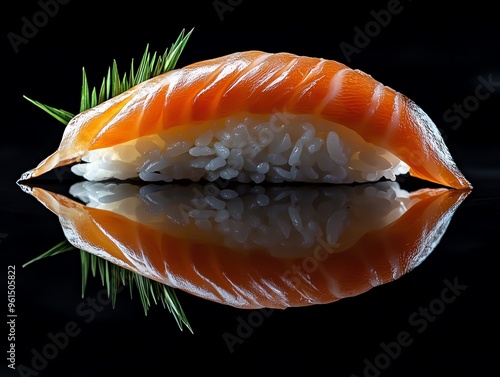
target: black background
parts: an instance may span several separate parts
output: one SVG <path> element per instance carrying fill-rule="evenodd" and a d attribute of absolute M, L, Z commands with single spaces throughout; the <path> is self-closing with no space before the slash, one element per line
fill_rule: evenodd
<path fill-rule="evenodd" d="M 354 45 L 355 27 L 363 29 L 375 19 L 371 11 L 385 10 L 395 2 L 344 3 L 340 6 L 312 1 L 300 3 L 220 0 L 231 9 L 218 14 L 213 1 L 163 3 L 161 7 L 149 0 L 129 5 L 122 1 L 108 7 L 104 2 L 73 0 L 63 5 L 15 52 L 8 33 L 22 34 L 23 16 L 30 20 L 42 7 L 34 0 L 3 5 L 2 20 L 3 76 L 0 193 L 0 258 L 6 298 L 7 265 L 16 265 L 16 363 L 31 367 L 33 349 L 40 351 L 49 341 L 47 334 L 61 332 L 69 321 L 76 322 L 81 332 L 37 375 L 42 376 L 89 376 L 120 375 L 134 370 L 145 376 L 178 372 L 187 375 L 200 373 L 265 375 L 301 372 L 311 375 L 339 376 L 364 375 L 365 360 L 373 360 L 381 352 L 380 343 L 394 341 L 402 331 L 412 331 L 407 317 L 439 296 L 447 278 L 468 287 L 422 334 L 412 333 L 414 341 L 379 375 L 384 376 L 498 376 L 498 255 L 500 155 L 495 132 L 499 122 L 500 86 L 499 49 L 500 31 L 495 9 L 483 0 L 467 5 L 432 5 L 417 1 L 402 1 L 388 23 L 355 53 L 346 57 L 339 45 Z M 82 67 L 86 68 L 91 85 L 99 84 L 113 58 L 122 67 L 128 67 L 131 57 L 139 58 L 148 42 L 152 50 L 164 52 L 183 30 L 195 29 L 177 66 L 242 50 L 284 51 L 336 60 L 371 74 L 374 78 L 410 97 L 425 110 L 442 130 L 450 150 L 463 173 L 474 184 L 474 190 L 457 211 L 441 243 L 420 267 L 396 281 L 358 296 L 327 305 L 275 311 L 230 353 L 222 337 L 225 332 L 237 333 L 238 317 L 246 319 L 250 312 L 215 304 L 178 291 L 178 296 L 195 333 L 180 332 L 169 312 L 154 306 L 145 317 L 139 300 L 122 293 L 114 310 L 108 305 L 88 324 L 75 312 L 82 302 L 99 294 L 102 285 L 92 278 L 82 299 L 79 253 L 69 253 L 43 260 L 23 269 L 22 264 L 44 252 L 64 238 L 57 218 L 14 184 L 18 177 L 57 148 L 64 126 L 24 100 L 23 95 L 72 112 L 78 112 Z M 443 118 L 446 111 L 465 102 L 471 111 L 454 123 Z M 6 367 L 7 325 L 3 326 L 0 376 L 20 375 Z M 488 98 L 474 102 L 475 92 L 482 81 L 478 77 L 495 82 Z"/>

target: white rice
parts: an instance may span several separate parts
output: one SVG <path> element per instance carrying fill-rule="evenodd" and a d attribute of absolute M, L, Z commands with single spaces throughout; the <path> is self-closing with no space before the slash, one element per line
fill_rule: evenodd
<path fill-rule="evenodd" d="M 83 162 L 72 167 L 74 173 L 88 180 L 99 181 L 116 178 L 121 179 L 139 178 L 145 181 L 163 181 L 168 182 L 181 179 L 215 181 L 219 178 L 247 183 L 251 182 L 258 183 L 265 181 L 277 183 L 294 181 L 309 182 L 345 183 L 375 181 L 385 178 L 392 180 L 399 174 L 408 173 L 408 165 L 389 152 L 365 141 L 356 133 L 341 125 L 325 121 L 319 123 L 311 116 L 289 116 L 286 122 L 277 123 L 277 115 L 256 117 L 242 116 L 192 126 L 189 132 L 199 132 L 194 137 L 179 136 L 179 130 L 174 128 L 157 135 L 147 136 L 112 147 L 89 151 L 82 156 Z"/>
<path fill-rule="evenodd" d="M 142 187 L 128 183 L 107 183 L 83 181 L 72 186 L 69 192 L 89 206 L 114 212 L 150 227 L 177 237 L 190 237 L 194 240 L 204 239 L 243 252 L 259 249 L 277 257 L 293 257 L 310 255 L 311 249 L 317 246 L 319 237 L 338 252 L 348 248 L 367 232 L 383 228 L 402 216 L 419 199 L 411 199 L 408 192 L 399 188 L 398 182 L 388 182 L 351 186 L 317 186 L 285 187 L 277 186 L 267 187 L 242 184 L 221 187 L 216 183 L 192 183 L 188 185 L 170 184 L 149 184 Z"/>

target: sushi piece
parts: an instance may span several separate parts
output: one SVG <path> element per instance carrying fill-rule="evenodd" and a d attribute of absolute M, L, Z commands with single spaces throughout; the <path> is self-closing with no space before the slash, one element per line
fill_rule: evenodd
<path fill-rule="evenodd" d="M 74 173 L 88 180 L 131 179 L 168 182 L 181 179 L 214 181 L 220 179 L 249 183 L 311 182 L 334 183 L 373 182 L 383 179 L 395 180 L 396 175 L 408 173 L 418 178 L 456 189 L 471 188 L 470 184 L 456 166 L 436 126 L 425 112 L 404 95 L 382 84 L 363 72 L 355 70 L 335 61 L 283 53 L 267 53 L 259 51 L 245 51 L 200 62 L 154 77 L 99 105 L 75 116 L 66 127 L 59 148 L 35 168 L 25 173 L 20 180 L 39 176 L 57 167 L 71 165 Z"/>
<path fill-rule="evenodd" d="M 150 184 L 143 186 L 126 183 L 83 182 L 70 187 L 74 199 L 39 188 L 22 187 L 58 216 L 65 235 L 72 245 L 153 280 L 210 301 L 243 309 L 295 307 L 329 303 L 361 294 L 379 285 L 392 282 L 420 265 L 438 244 L 458 206 L 469 194 L 469 190 L 427 189 L 410 192 L 400 189 L 398 182 L 380 182 L 373 184 L 353 185 L 264 186 L 256 185 L 234 185 L 221 187 L 217 184 Z"/>

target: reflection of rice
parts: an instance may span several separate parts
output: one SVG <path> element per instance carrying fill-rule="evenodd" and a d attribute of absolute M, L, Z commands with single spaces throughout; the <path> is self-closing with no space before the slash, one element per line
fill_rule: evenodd
<path fill-rule="evenodd" d="M 112 178 L 124 179 L 138 177 L 145 181 L 170 181 L 180 179 L 215 181 L 219 178 L 247 183 L 268 181 L 277 183 L 294 181 L 311 182 L 344 183 L 376 181 L 384 177 L 393 181 L 396 175 L 409 172 L 408 166 L 391 153 L 365 141 L 355 132 L 341 125 L 326 121 L 314 122 L 312 116 L 291 116 L 283 122 L 283 116 L 273 115 L 269 118 L 252 116 L 242 116 L 194 126 L 191 135 L 180 135 L 172 128 L 159 135 L 146 136 L 113 147 L 88 151 L 82 158 L 84 162 L 72 167 L 73 172 L 88 179 L 97 181 Z"/>
<path fill-rule="evenodd" d="M 288 256 L 307 255 L 319 237 L 340 251 L 352 246 L 366 232 L 383 228 L 396 220 L 419 199 L 409 199 L 409 193 L 401 189 L 397 182 L 382 182 L 355 186 L 287 187 L 267 187 L 242 184 L 223 188 L 214 183 L 204 185 L 193 183 L 186 186 L 178 185 L 161 185 L 151 184 L 141 187 L 132 184 L 100 183 L 85 181 L 71 186 L 70 193 L 92 207 L 115 212 L 153 228 L 172 233 L 176 236 L 195 239 L 201 237 L 215 243 L 219 241 L 226 246 L 240 250 L 263 249 L 274 256 Z M 180 232 L 181 227 L 190 231 Z"/>

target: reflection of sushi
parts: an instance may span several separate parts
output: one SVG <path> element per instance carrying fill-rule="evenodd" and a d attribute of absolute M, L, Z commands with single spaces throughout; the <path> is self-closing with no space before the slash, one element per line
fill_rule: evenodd
<path fill-rule="evenodd" d="M 408 172 L 413 176 L 454 188 L 471 187 L 455 164 L 436 126 L 420 108 L 405 96 L 381 84 L 368 75 L 333 61 L 315 58 L 301 57 L 286 53 L 271 54 L 257 51 L 248 51 L 201 62 L 150 79 L 111 99 L 74 117 L 67 126 L 58 150 L 21 178 L 26 179 L 38 176 L 56 167 L 83 161 L 72 168 L 75 173 L 91 180 L 138 178 L 148 181 L 184 179 L 213 181 L 219 178 L 258 183 L 265 181 L 275 182 L 292 181 L 341 183 L 376 181 L 382 178 L 394 179 L 396 175 Z"/>
<path fill-rule="evenodd" d="M 269 187 L 255 186 L 219 187 L 215 184 L 204 186 L 193 183 L 189 185 L 148 185 L 141 187 L 129 184 L 82 182 L 70 190 L 88 205 L 84 205 L 66 197 L 37 188 L 24 188 L 58 216 L 68 241 L 76 247 L 97 255 L 111 262 L 159 282 L 209 300 L 241 308 L 280 308 L 327 303 L 358 295 L 376 286 L 393 281 L 419 265 L 435 247 L 443 235 L 454 212 L 469 191 L 441 189 L 424 189 L 408 193 L 395 182 L 350 186 Z"/>

